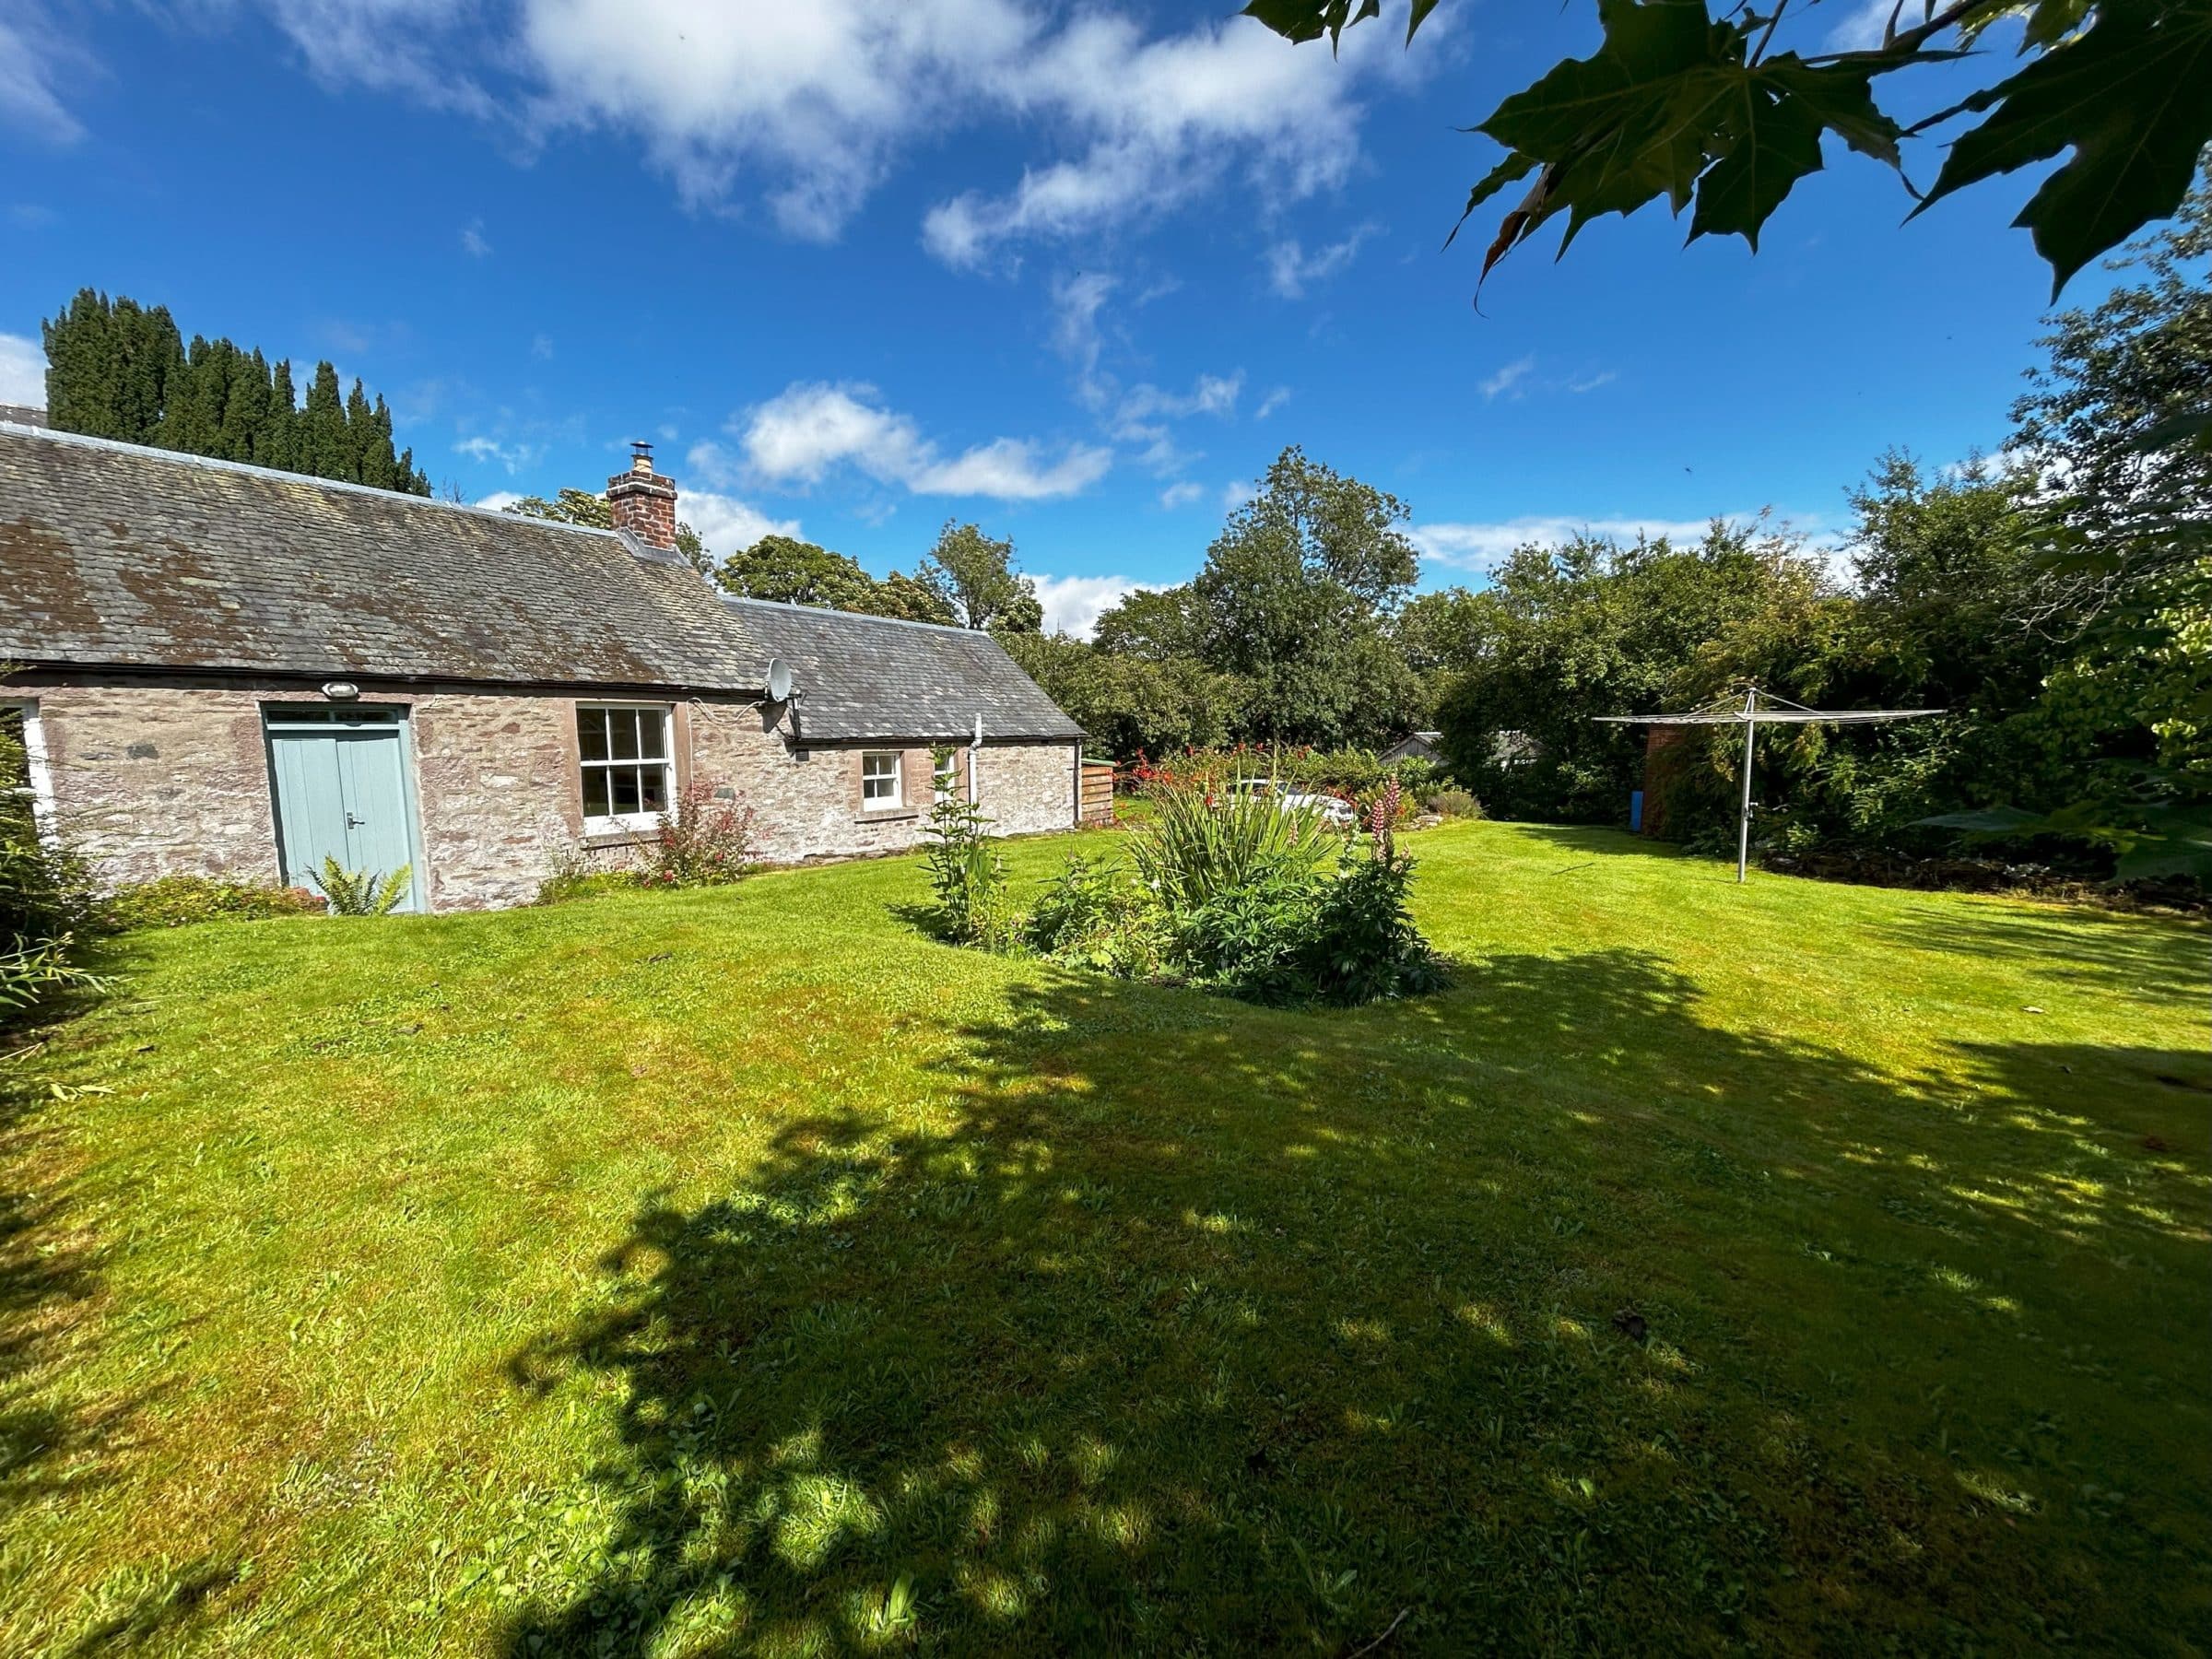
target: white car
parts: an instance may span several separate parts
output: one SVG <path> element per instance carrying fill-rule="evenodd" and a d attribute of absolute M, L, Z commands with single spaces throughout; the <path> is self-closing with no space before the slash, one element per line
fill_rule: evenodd
<path fill-rule="evenodd" d="M 1350 826 L 1357 825 L 1359 815 L 1350 804 L 1335 795 L 1300 792 L 1276 780 L 1265 778 L 1248 778 L 1235 782 L 1233 791 L 1244 794 L 1272 796 L 1283 811 L 1312 811 L 1333 825 Z"/>

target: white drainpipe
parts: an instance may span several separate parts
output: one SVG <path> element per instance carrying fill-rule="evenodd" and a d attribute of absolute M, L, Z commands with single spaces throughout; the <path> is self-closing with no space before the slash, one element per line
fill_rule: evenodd
<path fill-rule="evenodd" d="M 970 749 L 968 771 L 968 793 L 970 805 L 980 805 L 980 761 L 983 742 L 983 718 L 979 711 L 975 716 L 973 735 Z"/>

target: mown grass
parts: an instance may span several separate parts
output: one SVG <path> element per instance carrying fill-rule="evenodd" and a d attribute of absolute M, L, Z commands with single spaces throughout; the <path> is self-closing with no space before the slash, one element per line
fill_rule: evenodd
<path fill-rule="evenodd" d="M 1358 1013 L 1280 1013 L 943 947 L 912 922 L 922 874 L 907 861 L 779 874 L 730 889 L 477 917 L 204 927 L 124 940 L 118 994 L 18 1061 L 0 1224 L 0 1651 L 510 1652 L 1177 1651 L 1434 1652 L 1510 1647 L 2202 1650 L 2212 1623 L 2206 931 L 2180 923 L 1756 877 L 1597 833 L 1459 824 L 1418 837 L 1420 919 L 1460 966 L 1449 994 Z M 1013 850 L 1025 876 L 1065 855 L 1049 841 Z"/>

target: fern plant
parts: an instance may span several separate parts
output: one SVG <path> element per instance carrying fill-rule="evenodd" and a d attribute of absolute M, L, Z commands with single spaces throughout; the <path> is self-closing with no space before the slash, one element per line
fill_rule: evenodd
<path fill-rule="evenodd" d="M 346 871 L 333 856 L 325 855 L 318 883 L 328 901 L 332 915 L 372 917 L 390 914 L 408 893 L 412 866 L 405 864 L 387 876 L 369 871 Z"/>

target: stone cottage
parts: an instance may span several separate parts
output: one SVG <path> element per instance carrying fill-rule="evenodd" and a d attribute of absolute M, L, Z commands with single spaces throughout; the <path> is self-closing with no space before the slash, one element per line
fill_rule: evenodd
<path fill-rule="evenodd" d="M 185 872 L 308 885 L 327 854 L 350 870 L 413 870 L 412 909 L 448 911 L 525 902 L 558 860 L 629 857 L 685 791 L 754 807 L 759 857 L 780 862 L 894 851 L 915 843 L 935 791 L 960 791 L 1005 834 L 1069 828 L 1077 821 L 1081 732 L 984 633 L 725 597 L 675 551 L 677 489 L 644 450 L 607 487 L 614 529 L 589 529 L 12 424 L 0 427 L 0 717 L 21 725 L 40 822 L 86 853 L 113 885 Z M 789 668 L 789 696 L 771 698 L 771 662 Z M 939 774 L 934 749 L 956 751 Z"/>

